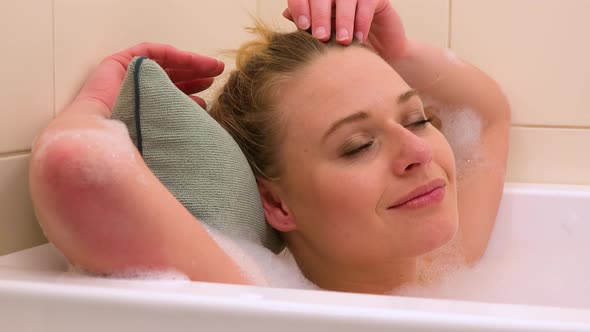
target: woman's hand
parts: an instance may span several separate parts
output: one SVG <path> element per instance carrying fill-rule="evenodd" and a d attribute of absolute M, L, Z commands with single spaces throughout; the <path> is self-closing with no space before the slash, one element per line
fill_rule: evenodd
<path fill-rule="evenodd" d="M 223 72 L 224 64 L 212 58 L 186 51 L 182 51 L 168 45 L 152 43 L 143 43 L 112 55 L 104 59 L 86 81 L 75 100 L 76 101 L 94 101 L 98 102 L 106 107 L 106 114 L 110 116 L 111 111 L 114 105 L 121 85 L 126 74 L 128 64 L 135 56 L 145 56 L 157 62 L 168 74 L 170 78 L 180 90 L 189 95 L 199 92 L 207 88 L 213 83 L 214 77 Z M 204 101 L 200 98 L 195 96 L 189 96 L 202 106 L 206 106 Z"/>
<path fill-rule="evenodd" d="M 407 41 L 401 19 L 388 0 L 288 0 L 288 8 L 283 12 L 283 16 L 295 23 L 300 30 L 310 30 L 312 35 L 322 41 L 328 41 L 334 28 L 336 40 L 343 45 L 351 44 L 353 38 L 371 47 L 389 63 L 404 55 L 407 47 Z"/>

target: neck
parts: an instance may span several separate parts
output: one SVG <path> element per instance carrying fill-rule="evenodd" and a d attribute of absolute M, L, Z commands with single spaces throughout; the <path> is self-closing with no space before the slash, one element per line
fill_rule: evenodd
<path fill-rule="evenodd" d="M 417 258 L 406 258 L 393 261 L 350 264 L 341 264 L 330 261 L 307 250 L 295 247 L 290 245 L 290 249 L 305 277 L 322 289 L 345 292 L 349 292 L 375 294 L 382 294 L 391 293 L 402 286 L 410 283 L 414 283 L 418 281 Z"/>

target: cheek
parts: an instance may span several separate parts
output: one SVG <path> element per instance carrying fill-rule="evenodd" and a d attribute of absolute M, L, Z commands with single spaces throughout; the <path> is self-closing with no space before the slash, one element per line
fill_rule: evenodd
<path fill-rule="evenodd" d="M 384 245 L 382 241 L 375 241 L 383 238 L 383 223 L 377 214 L 377 205 L 382 194 L 386 183 L 382 174 L 375 170 L 371 171 L 356 169 L 352 171 L 331 168 L 316 172 L 305 179 L 307 197 L 300 201 L 299 210 L 294 212 L 302 223 L 300 230 L 306 237 L 313 248 L 325 258 L 347 264 L 353 263 L 358 264 L 365 262 L 368 258 L 369 252 L 378 253 L 382 252 Z"/>
<path fill-rule="evenodd" d="M 347 220 L 354 220 L 360 218 L 367 219 L 367 213 L 375 211 L 376 203 L 382 191 L 380 187 L 384 184 L 383 177 L 374 171 L 365 170 L 353 167 L 327 167 L 319 169 L 308 178 L 309 182 L 312 187 L 310 191 L 310 196 L 314 202 L 310 203 L 316 205 L 317 212 L 327 218 L 327 222 L 336 222 L 343 223 Z"/>
<path fill-rule="evenodd" d="M 290 174 L 289 184 L 284 187 L 291 187 L 288 195 L 290 208 L 297 221 L 301 231 L 313 232 L 314 236 L 333 237 L 335 242 L 339 238 L 347 238 L 347 233 L 358 232 L 359 228 L 366 228 L 374 216 L 377 204 L 386 184 L 383 180 L 383 175 L 373 169 L 367 170 L 355 167 L 330 164 L 326 163 L 325 165 L 319 164 L 307 168 L 303 165 Z"/>
<path fill-rule="evenodd" d="M 456 167 L 454 154 L 448 142 L 441 133 L 437 131 L 430 143 L 432 148 L 433 154 L 433 160 L 436 164 L 440 166 L 446 174 L 449 181 L 454 184 L 456 176 Z"/>

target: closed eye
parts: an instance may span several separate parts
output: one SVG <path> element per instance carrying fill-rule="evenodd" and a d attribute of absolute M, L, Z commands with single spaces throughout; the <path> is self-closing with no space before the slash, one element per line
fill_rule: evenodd
<path fill-rule="evenodd" d="M 367 150 L 372 146 L 374 142 L 372 141 L 370 141 L 366 143 L 350 150 L 346 151 L 342 154 L 342 157 L 348 158 L 353 157 Z"/>
<path fill-rule="evenodd" d="M 421 120 L 410 124 L 404 127 L 407 127 L 405 128 L 420 129 L 425 128 L 428 124 L 432 122 L 433 118 L 426 118 L 428 119 Z"/>

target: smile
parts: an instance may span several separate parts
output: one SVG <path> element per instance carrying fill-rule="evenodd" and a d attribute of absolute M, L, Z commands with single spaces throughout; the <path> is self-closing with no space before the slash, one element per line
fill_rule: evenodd
<path fill-rule="evenodd" d="M 417 188 L 388 208 L 391 209 L 413 209 L 425 207 L 438 204 L 444 199 L 446 192 L 445 187 L 446 183 L 442 180 L 434 180 L 428 184 Z"/>

